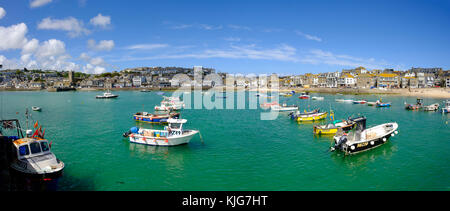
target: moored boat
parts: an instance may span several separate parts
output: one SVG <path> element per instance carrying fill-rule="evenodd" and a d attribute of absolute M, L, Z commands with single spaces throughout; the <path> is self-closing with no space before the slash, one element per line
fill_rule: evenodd
<path fill-rule="evenodd" d="M 41 111 L 42 109 L 40 107 L 34 106 L 32 108 L 33 111 Z"/>
<path fill-rule="evenodd" d="M 450 100 L 447 100 L 445 103 L 445 105 L 442 109 L 442 113 L 450 113 Z"/>
<path fill-rule="evenodd" d="M 30 178 L 42 179 L 43 180 L 55 179 L 61 176 L 64 168 L 64 163 L 57 158 L 51 150 L 51 142 L 44 138 L 45 132 L 45 128 L 42 132 L 42 127 L 38 127 L 37 121 L 35 125 L 36 130 L 33 134 L 32 130 L 26 130 L 26 137 L 23 136 L 22 129 L 17 119 L 11 120 L 0 120 L 0 124 L 2 128 L 17 130 L 17 136 L 4 136 L 0 132 L 0 137 L 1 141 L 6 141 L 10 142 L 12 146 L 9 152 L 10 167 L 13 173 Z"/>
<path fill-rule="evenodd" d="M 119 96 L 117 95 L 112 94 L 108 89 L 108 91 L 103 93 L 103 95 L 97 95 L 96 98 L 99 99 L 103 99 L 116 98 Z"/>
<path fill-rule="evenodd" d="M 370 106 L 376 106 L 377 104 L 377 102 L 367 102 L 367 105 Z"/>
<path fill-rule="evenodd" d="M 133 115 L 133 119 L 137 121 L 149 123 L 167 123 L 167 120 L 171 118 L 179 118 L 180 114 L 181 113 L 176 113 L 158 114 L 153 114 L 146 112 L 139 112 Z"/>
<path fill-rule="evenodd" d="M 389 138 L 395 136 L 395 134 L 398 134 L 398 124 L 394 122 L 382 124 L 368 129 L 366 129 L 366 117 L 360 117 L 353 120 L 356 124 L 355 129 L 349 132 L 348 134 L 344 132 L 334 136 L 334 146 L 330 150 L 332 151 L 339 150 L 348 154 L 354 154 L 372 149 L 377 147 L 387 142 Z"/>
<path fill-rule="evenodd" d="M 269 108 L 271 108 L 271 110 L 276 111 L 281 111 L 279 112 L 286 111 L 291 111 L 298 110 L 298 106 L 296 105 L 291 105 L 289 106 L 285 104 L 281 105 L 273 105 Z"/>
<path fill-rule="evenodd" d="M 324 97 L 312 96 L 314 97 L 311 97 L 312 100 L 324 100 Z"/>
<path fill-rule="evenodd" d="M 304 92 L 300 94 L 302 95 L 299 96 L 299 99 L 309 99 L 310 97 L 308 92 Z"/>
<path fill-rule="evenodd" d="M 260 107 L 263 109 L 268 109 L 273 106 L 279 105 L 279 103 L 277 102 L 273 102 L 269 103 L 264 103 L 260 104 Z"/>
<path fill-rule="evenodd" d="M 162 130 L 146 129 L 134 127 L 127 132 L 123 134 L 125 137 L 129 137 L 129 141 L 132 143 L 136 143 L 140 144 L 160 146 L 174 146 L 189 143 L 195 134 L 200 132 L 197 130 L 184 130 L 183 125 L 188 121 L 185 119 L 168 119 L 168 125 Z"/>
<path fill-rule="evenodd" d="M 419 98 L 417 98 L 416 104 L 407 104 L 405 101 L 405 109 L 408 110 L 420 110 L 418 109 L 422 108 L 423 104 L 423 99 Z"/>
<path fill-rule="evenodd" d="M 340 130 L 346 132 L 350 130 L 354 127 L 355 124 L 350 118 L 346 120 L 336 120 L 331 123 L 322 125 L 315 125 L 313 128 L 313 133 L 317 135 L 334 135 Z"/>
<path fill-rule="evenodd" d="M 368 102 L 365 100 L 357 100 L 352 102 L 354 103 L 352 104 L 364 104 Z"/>
<path fill-rule="evenodd" d="M 437 103 L 433 104 L 427 106 L 424 106 L 422 107 L 423 111 L 435 111 L 439 110 L 439 106 L 441 106 Z"/>

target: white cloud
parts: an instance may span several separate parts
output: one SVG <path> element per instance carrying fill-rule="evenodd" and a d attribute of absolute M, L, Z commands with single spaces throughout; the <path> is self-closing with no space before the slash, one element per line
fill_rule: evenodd
<path fill-rule="evenodd" d="M 235 30 L 245 30 L 250 31 L 251 29 L 250 27 L 238 25 L 229 24 L 228 27 Z"/>
<path fill-rule="evenodd" d="M 366 59 L 350 56 L 349 55 L 335 54 L 331 52 L 318 49 L 314 49 L 310 51 L 300 61 L 304 63 L 317 64 L 323 64 L 343 66 L 350 67 L 356 67 L 361 66 L 372 69 L 381 69 L 390 66 L 387 62 L 383 61 L 378 61 L 373 58 Z"/>
<path fill-rule="evenodd" d="M 95 40 L 90 39 L 89 41 L 88 39 L 88 48 L 89 48 L 96 51 L 109 51 L 113 49 L 115 45 L 115 44 L 113 40 L 102 40 L 97 44 Z"/>
<path fill-rule="evenodd" d="M 39 45 L 39 41 L 37 39 L 33 39 L 29 41 L 23 46 L 22 50 L 22 54 L 29 54 L 33 53 L 38 49 Z"/>
<path fill-rule="evenodd" d="M 167 54 L 144 57 L 129 57 L 117 60 L 115 61 L 129 61 L 142 60 L 165 59 L 171 59 L 192 58 L 196 59 L 215 58 L 242 59 L 268 60 L 287 61 L 297 62 L 299 58 L 296 58 L 296 49 L 288 45 L 282 44 L 275 48 L 271 48 L 267 49 L 258 48 L 254 45 L 238 46 L 232 46 L 226 49 L 207 49 L 200 52 L 196 52 L 180 54 Z"/>
<path fill-rule="evenodd" d="M 181 24 L 173 25 L 169 28 L 172 29 L 182 29 L 195 28 L 205 30 L 218 30 L 223 28 L 223 26 L 222 25 L 214 26 L 216 25 L 202 24 L 194 23 L 196 24 Z M 163 24 L 171 24 L 170 22 L 166 22 Z"/>
<path fill-rule="evenodd" d="M 237 42 L 241 41 L 241 39 L 237 37 L 228 37 L 223 39 L 226 41 L 233 42 Z"/>
<path fill-rule="evenodd" d="M 79 36 L 84 34 L 86 35 L 90 33 L 90 31 L 83 26 L 83 22 L 76 19 L 77 18 L 69 17 L 65 19 L 53 19 L 49 17 L 44 19 L 38 24 L 38 29 L 57 30 L 69 31 L 68 32 L 69 36 L 74 37 Z"/>
<path fill-rule="evenodd" d="M 64 55 L 66 51 L 65 48 L 65 43 L 59 40 L 54 39 L 50 39 L 50 40 L 43 42 L 43 44 L 38 48 L 36 53 L 36 57 L 41 58 L 54 57 L 58 57 Z"/>
<path fill-rule="evenodd" d="M 300 36 L 302 36 L 307 39 L 309 40 L 313 40 L 319 42 L 323 41 L 322 40 L 322 39 L 316 36 L 310 35 L 297 30 L 296 29 L 295 33 Z"/>
<path fill-rule="evenodd" d="M 52 0 L 32 0 L 30 3 L 30 7 L 33 8 L 39 7 L 43 6 L 52 2 Z"/>
<path fill-rule="evenodd" d="M 161 48 L 165 48 L 169 46 L 170 45 L 164 44 L 136 44 L 138 45 L 133 45 L 126 47 L 125 48 L 129 50 L 151 50 Z"/>
<path fill-rule="evenodd" d="M 83 67 L 83 71 L 84 73 L 93 74 L 100 74 L 106 72 L 106 68 L 98 66 L 96 66 L 91 64 L 87 64 Z"/>
<path fill-rule="evenodd" d="M 22 23 L 18 24 L 7 27 L 4 27 L 0 26 L 0 50 L 19 49 L 21 49 L 27 42 L 27 40 L 25 36 L 27 32 L 27 28 L 26 24 Z"/>
<path fill-rule="evenodd" d="M 4 8 L 0 7 L 0 19 L 2 19 L 6 14 L 6 10 L 5 12 Z"/>
<path fill-rule="evenodd" d="M 111 20 L 110 16 L 103 16 L 103 15 L 99 13 L 98 15 L 90 20 L 90 23 L 95 26 L 101 26 L 99 27 L 105 28 L 109 25 L 111 24 Z"/>

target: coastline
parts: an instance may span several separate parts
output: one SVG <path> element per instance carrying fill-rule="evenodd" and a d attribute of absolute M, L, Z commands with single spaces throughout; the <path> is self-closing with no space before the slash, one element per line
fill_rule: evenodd
<path fill-rule="evenodd" d="M 411 97 L 438 98 L 446 99 L 450 99 L 450 88 L 420 88 L 410 89 L 406 88 L 379 90 L 381 89 L 366 89 L 360 88 L 356 89 L 346 88 L 298 88 L 280 87 L 279 89 L 265 88 L 234 88 L 233 91 L 248 91 L 271 92 L 288 92 L 292 91 L 299 92 L 322 93 L 331 94 L 360 95 L 391 95 Z M 109 89 L 103 88 L 77 88 L 76 91 L 103 91 L 107 90 L 116 91 L 139 91 L 144 89 L 152 91 L 174 91 L 178 90 L 185 91 L 189 91 L 193 89 L 175 87 L 173 88 L 136 88 L 130 87 L 128 88 L 113 88 Z M 1 88 L 0 92 L 7 91 L 49 91 L 46 89 L 29 89 Z M 213 89 L 223 91 L 227 91 L 227 87 L 217 87 L 213 88 L 207 87 L 203 87 L 202 90 L 208 90 Z"/>

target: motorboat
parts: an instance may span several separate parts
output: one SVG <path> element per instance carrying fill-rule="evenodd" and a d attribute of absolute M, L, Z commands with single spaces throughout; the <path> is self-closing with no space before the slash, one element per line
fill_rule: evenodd
<path fill-rule="evenodd" d="M 445 105 L 442 109 L 442 113 L 450 113 L 450 100 L 447 100 L 445 103 Z"/>
<path fill-rule="evenodd" d="M 35 111 L 41 111 L 42 109 L 41 108 L 36 106 L 32 106 L 32 110 Z"/>
<path fill-rule="evenodd" d="M 185 107 L 185 106 L 184 102 L 179 99 L 179 97 L 168 97 L 164 96 L 163 95 L 164 99 L 161 103 L 168 103 L 172 105 L 176 105 L 175 106 L 180 108 L 180 109 Z"/>
<path fill-rule="evenodd" d="M 99 99 L 103 99 L 116 98 L 119 96 L 117 95 L 112 94 L 108 89 L 108 91 L 103 93 L 103 95 L 97 95 L 96 98 Z"/>
<path fill-rule="evenodd" d="M 386 103 L 380 102 L 375 105 L 378 107 L 390 107 L 391 105 L 391 103 L 390 102 Z"/>
<path fill-rule="evenodd" d="M 364 104 L 368 102 L 365 100 L 357 100 L 352 102 L 354 103 L 352 104 Z"/>
<path fill-rule="evenodd" d="M 185 119 L 167 119 L 168 125 L 169 126 L 165 126 L 163 130 L 147 129 L 140 128 L 136 127 L 131 128 L 128 132 L 124 133 L 123 136 L 128 137 L 130 142 L 133 143 L 149 145 L 160 146 L 174 146 L 189 143 L 195 134 L 200 132 L 197 130 L 184 130 L 183 125 L 188 121 Z"/>
<path fill-rule="evenodd" d="M 139 112 L 133 115 L 133 119 L 140 122 L 151 123 L 167 123 L 167 120 L 171 118 L 179 118 L 180 114 L 181 113 L 172 113 L 170 112 L 166 114 L 153 114 L 146 112 Z"/>
<path fill-rule="evenodd" d="M 0 120 L 1 131 L 6 130 L 15 130 L 18 134 L 15 136 L 5 136 L 0 132 L 0 137 L 1 141 L 7 141 L 11 146 L 10 151 L 8 151 L 8 155 L 12 172 L 18 175 L 36 179 L 47 180 L 56 179 L 62 175 L 65 164 L 55 156 L 55 155 L 51 150 L 51 142 L 44 138 L 45 134 L 45 128 L 42 132 L 42 127 L 38 127 L 37 121 L 35 125 L 36 131 L 26 130 L 26 136 L 23 136 L 22 129 L 17 119 L 13 119 L 11 120 Z"/>
<path fill-rule="evenodd" d="M 347 133 L 343 132 L 334 136 L 334 146 L 329 150 L 333 151 L 338 150 L 345 152 L 345 154 L 354 154 L 372 149 L 377 147 L 387 142 L 390 137 L 394 137 L 398 132 L 398 124 L 394 122 L 382 124 L 366 129 L 366 117 L 360 117 L 353 120 L 356 124 L 355 129 Z"/>
<path fill-rule="evenodd" d="M 418 109 L 422 108 L 423 104 L 423 99 L 419 98 L 417 98 L 416 103 L 417 104 L 407 104 L 405 101 L 405 109 L 408 110 L 420 110 Z"/>
<path fill-rule="evenodd" d="M 346 132 L 347 132 L 352 129 L 355 125 L 355 122 L 350 119 L 350 118 L 346 120 L 336 120 L 331 123 L 326 124 L 322 125 L 315 125 L 313 128 L 313 133 L 317 135 L 334 135 L 340 130 Z"/>
<path fill-rule="evenodd" d="M 298 106 L 296 105 L 291 105 L 289 106 L 285 104 L 281 105 L 273 105 L 269 108 L 271 108 L 271 110 L 276 111 L 281 111 L 279 112 L 287 111 L 291 111 L 298 110 Z"/>
<path fill-rule="evenodd" d="M 139 91 L 141 92 L 151 92 L 151 90 L 143 89 L 141 90 Z"/>
<path fill-rule="evenodd" d="M 324 97 L 320 97 L 314 96 L 310 98 L 313 100 L 324 100 Z"/>

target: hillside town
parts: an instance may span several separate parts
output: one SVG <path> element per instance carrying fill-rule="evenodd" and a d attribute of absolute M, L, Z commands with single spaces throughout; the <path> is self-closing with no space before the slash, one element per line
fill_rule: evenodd
<path fill-rule="evenodd" d="M 221 86 L 250 88 L 269 87 L 274 86 L 269 79 L 267 83 L 260 80 L 261 76 L 251 75 L 230 75 L 226 73 L 216 73 L 215 69 L 196 66 L 192 68 L 174 67 L 150 67 L 128 68 L 118 72 L 110 72 L 99 74 L 88 74 L 70 71 L 50 71 L 21 69 L 15 70 L 0 70 L 0 89 L 7 90 L 36 90 L 69 87 L 73 89 L 129 89 L 136 88 L 167 89 L 183 87 L 216 87 Z M 323 73 L 308 73 L 301 75 L 280 76 L 275 73 L 265 77 L 275 77 L 279 80 L 278 86 L 289 88 L 327 88 L 384 89 L 413 88 L 450 87 L 450 71 L 439 68 L 414 68 L 404 71 L 400 71 L 392 69 L 376 70 L 378 69 L 369 70 L 363 67 L 358 67 L 353 69 L 344 69 L 340 71 Z"/>

